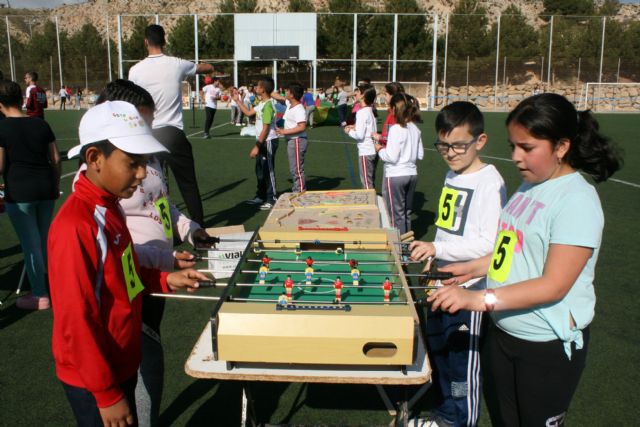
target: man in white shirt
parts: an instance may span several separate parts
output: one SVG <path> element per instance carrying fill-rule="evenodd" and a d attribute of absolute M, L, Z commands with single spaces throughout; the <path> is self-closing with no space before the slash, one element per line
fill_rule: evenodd
<path fill-rule="evenodd" d="M 149 56 L 132 67 L 129 72 L 129 79 L 147 90 L 152 96 L 156 105 L 153 127 L 153 135 L 171 152 L 158 156 L 162 161 L 167 163 L 173 173 L 188 210 L 191 219 L 202 226 L 204 221 L 203 209 L 196 177 L 192 147 L 183 130 L 182 103 L 181 83 L 188 76 L 211 73 L 215 70 L 211 64 L 197 64 L 181 59 L 164 55 L 165 35 L 164 29 L 158 25 L 149 25 L 145 31 L 145 45 Z"/>
<path fill-rule="evenodd" d="M 215 114 L 217 110 L 217 101 L 221 98 L 221 93 L 219 77 L 211 77 L 207 76 L 204 80 L 205 85 L 202 90 L 205 103 L 205 110 L 206 116 L 205 120 L 204 133 L 203 137 L 206 139 L 210 139 L 210 129 L 214 120 Z"/>

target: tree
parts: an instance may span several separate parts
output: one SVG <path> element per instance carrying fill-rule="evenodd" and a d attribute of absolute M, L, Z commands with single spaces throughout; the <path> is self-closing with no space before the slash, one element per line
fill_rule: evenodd
<path fill-rule="evenodd" d="M 232 15 L 218 15 L 205 27 L 202 45 L 202 51 L 208 58 L 228 58 L 233 57 L 234 51 L 234 20 Z M 237 10 L 233 0 L 223 0 L 220 5 L 220 12 L 224 14 L 227 13 L 233 13 Z"/>
<path fill-rule="evenodd" d="M 351 57 L 352 51 L 353 17 L 349 15 L 323 15 L 319 17 L 318 28 L 318 56 L 329 56 L 332 58 L 346 59 Z M 342 13 L 363 13 L 368 11 L 362 0 L 353 0 L 349 1 L 339 0 L 328 0 L 328 6 L 329 12 Z M 361 40 L 366 36 L 365 26 L 358 24 L 358 39 Z"/>
<path fill-rule="evenodd" d="M 544 11 L 540 14 L 542 19 L 548 20 L 551 15 L 589 16 L 593 15 L 595 11 L 593 0 L 543 0 Z"/>
<path fill-rule="evenodd" d="M 89 86 L 98 89 L 108 80 L 108 63 L 106 43 L 96 28 L 92 24 L 87 23 L 78 31 L 69 37 L 63 45 L 63 65 L 65 76 L 65 82 L 72 86 L 85 87 L 85 56 L 87 61 L 88 77 L 90 79 Z"/>
<path fill-rule="evenodd" d="M 449 52 L 452 57 L 461 59 L 467 56 L 473 57 L 483 57 L 488 55 L 493 44 L 488 42 L 487 31 L 488 20 L 486 9 L 479 5 L 478 0 L 461 0 L 451 16 L 449 27 Z"/>
<path fill-rule="evenodd" d="M 315 12 L 315 8 L 310 0 L 290 0 L 289 2 L 288 11 L 293 13 L 310 12 Z"/>
<path fill-rule="evenodd" d="M 194 22 L 193 17 L 187 15 L 179 18 L 168 36 L 168 45 L 167 50 L 172 55 L 183 58 L 190 58 L 194 57 L 195 46 L 194 33 Z"/>
<path fill-rule="evenodd" d="M 527 23 L 526 19 L 519 8 L 515 5 L 511 5 L 501 13 L 500 28 L 500 55 L 510 57 L 526 59 L 530 59 L 540 55 L 540 51 L 538 43 L 538 35 L 535 29 Z M 497 23 L 492 26 L 487 39 L 495 41 L 497 36 Z"/>

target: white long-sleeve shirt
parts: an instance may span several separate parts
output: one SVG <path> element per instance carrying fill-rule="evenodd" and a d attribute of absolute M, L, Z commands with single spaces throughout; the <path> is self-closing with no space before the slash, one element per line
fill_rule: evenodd
<path fill-rule="evenodd" d="M 437 230 L 434 243 L 437 259 L 443 261 L 442 265 L 452 262 L 465 261 L 475 259 L 492 253 L 498 230 L 498 224 L 501 211 L 506 201 L 506 187 L 504 181 L 499 173 L 493 165 L 485 165 L 482 169 L 468 174 L 458 174 L 452 171 L 448 172 L 445 179 L 443 191 L 443 195 L 451 194 L 449 207 L 443 205 L 443 197 L 439 203 L 439 218 L 441 218 L 443 209 L 448 211 L 452 209 L 454 217 L 449 228 L 436 221 Z M 464 286 L 470 286 L 481 279 L 475 279 L 468 282 Z"/>
<path fill-rule="evenodd" d="M 139 264 L 144 267 L 155 268 L 164 271 L 173 271 L 175 258 L 173 246 L 173 238 L 169 238 L 165 235 L 163 223 L 155 203 L 162 197 L 167 198 L 172 225 L 173 233 L 177 233 L 181 241 L 187 241 L 193 245 L 192 233 L 201 227 L 181 213 L 168 199 L 168 191 L 164 180 L 160 163 L 156 158 L 152 156 L 147 165 L 147 175 L 130 199 L 120 199 L 120 205 L 125 213 L 127 226 L 130 232 Z M 87 166 L 83 164 L 78 171 L 73 182 L 72 187 L 79 177 L 80 172 L 86 170 Z"/>
<path fill-rule="evenodd" d="M 376 119 L 370 106 L 364 107 L 356 112 L 355 128 L 350 131 L 348 135 L 357 141 L 358 152 L 359 156 L 375 155 L 376 153 L 372 136 L 377 130 L 376 123 Z"/>
<path fill-rule="evenodd" d="M 398 124 L 393 125 L 390 129 L 388 134 L 386 147 L 382 149 L 377 153 L 384 164 L 385 177 L 413 176 L 417 174 L 417 169 L 416 162 L 423 159 L 424 153 L 421 137 L 421 132 L 414 123 L 410 122 L 404 127 Z"/>

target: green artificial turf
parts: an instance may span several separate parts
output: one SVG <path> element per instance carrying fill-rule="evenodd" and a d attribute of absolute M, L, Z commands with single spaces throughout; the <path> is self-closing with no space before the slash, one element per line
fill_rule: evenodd
<path fill-rule="evenodd" d="M 591 327 L 591 339 L 587 365 L 568 415 L 568 425 L 635 425 L 640 399 L 636 390 L 640 375 L 636 365 L 639 361 L 640 334 L 636 328 L 639 318 L 638 265 L 634 259 L 639 253 L 637 220 L 640 209 L 640 121 L 638 115 L 598 114 L 602 131 L 616 141 L 625 152 L 626 166 L 614 178 L 623 182 L 610 181 L 597 186 L 605 214 L 606 224 L 595 280 L 597 298 L 596 315 Z M 50 311 L 30 313 L 16 309 L 14 291 L 19 279 L 23 260 L 19 244 L 6 214 L 0 214 L 0 342 L 0 425 L 73 425 L 73 417 L 55 373 L 50 346 L 52 318 Z M 238 383 L 197 380 L 184 374 L 184 363 L 208 319 L 212 306 L 209 302 L 168 300 L 162 327 L 166 373 L 161 417 L 163 425 L 238 425 L 241 389 Z M 254 160 L 248 157 L 254 139 L 238 136 L 240 128 L 226 124 L 229 112 L 222 110 L 217 113 L 211 140 L 200 139 L 204 112 L 197 112 L 196 127 L 192 127 L 191 112 L 185 112 L 185 130 L 193 145 L 197 172 L 204 207 L 206 227 L 243 224 L 251 231 L 264 222 L 267 213 L 245 205 L 243 201 L 253 197 L 255 189 Z M 390 419 L 374 387 L 312 384 L 257 383 L 252 388 L 259 420 L 264 423 L 302 425 L 387 425 Z M 306 161 L 307 186 L 312 190 L 358 188 L 356 147 L 336 127 L 321 127 L 309 130 L 310 144 Z M 433 239 L 437 201 L 447 166 L 432 149 L 434 113 L 423 113 L 423 141 L 426 149 L 425 158 L 419 165 L 419 178 L 414 203 L 413 227 L 417 238 Z M 486 127 L 490 141 L 485 150 L 485 160 L 495 164 L 507 183 L 509 195 L 515 191 L 521 180 L 510 161 L 504 125 L 505 113 L 486 113 Z M 59 141 L 60 150 L 64 152 L 77 143 L 77 129 L 81 111 L 50 111 L 46 115 Z M 285 143 L 280 143 L 276 162 L 278 191 L 288 191 L 290 186 Z M 57 209 L 70 192 L 71 176 L 62 181 L 63 196 L 57 204 Z M 185 207 L 171 177 L 172 198 L 179 208 Z M 430 391 L 420 404 L 426 412 L 433 407 L 433 395 Z M 63 174 L 75 172 L 77 161 L 64 161 Z M 483 404 L 480 425 L 491 425 L 488 412 Z M 392 400 L 404 393 L 404 389 L 392 390 Z M 201 295 L 214 295 L 216 290 L 203 289 Z M 380 166 L 376 189 L 380 189 Z"/>

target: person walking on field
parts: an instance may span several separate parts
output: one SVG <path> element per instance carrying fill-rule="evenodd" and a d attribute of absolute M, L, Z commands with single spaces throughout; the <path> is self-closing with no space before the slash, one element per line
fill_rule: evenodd
<path fill-rule="evenodd" d="M 160 159 L 169 166 L 175 178 L 192 220 L 202 226 L 204 222 L 203 208 L 195 172 L 195 166 L 192 147 L 183 130 L 181 86 L 183 80 L 188 76 L 192 76 L 196 74 L 209 74 L 215 71 L 211 64 L 198 64 L 178 58 L 165 55 L 163 51 L 165 44 L 165 32 L 162 26 L 156 25 L 149 25 L 145 31 L 145 46 L 148 52 L 148 57 L 133 66 L 129 72 L 129 79 L 147 90 L 152 96 L 155 102 L 156 108 L 153 126 L 154 137 L 164 145 L 170 152 L 161 154 Z"/>

